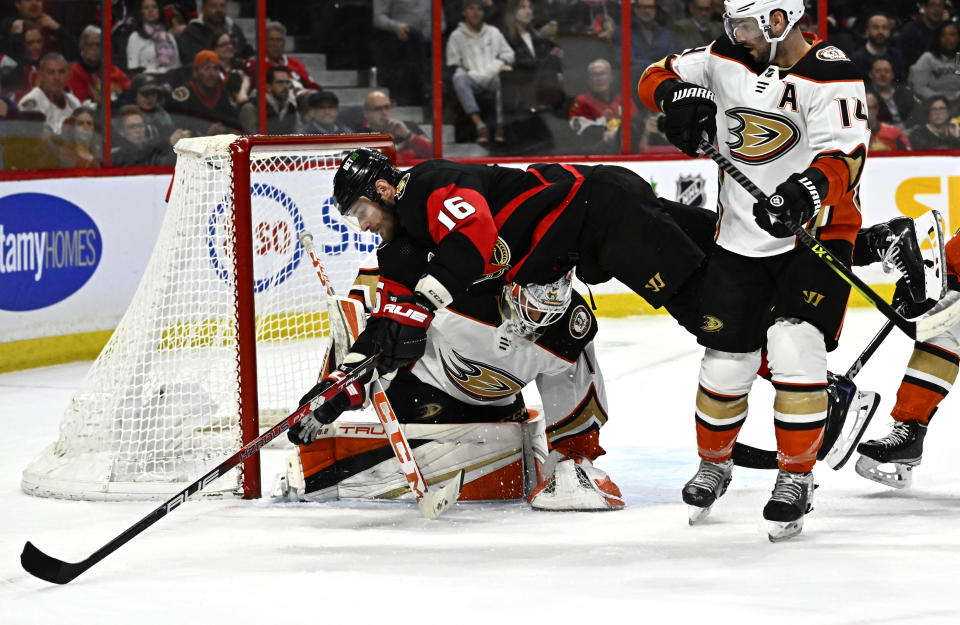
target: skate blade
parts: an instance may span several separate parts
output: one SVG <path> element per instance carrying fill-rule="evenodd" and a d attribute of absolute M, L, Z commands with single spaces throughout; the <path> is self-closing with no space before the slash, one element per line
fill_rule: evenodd
<path fill-rule="evenodd" d="M 862 392 L 858 391 L 853 404 L 847 413 L 846 421 L 842 430 L 831 448 L 823 459 L 833 470 L 839 470 L 847 463 L 855 448 L 862 438 L 880 403 L 880 395 L 874 392 Z"/>
<path fill-rule="evenodd" d="M 712 506 L 702 507 L 694 506 L 688 504 L 688 524 L 691 526 L 695 525 L 707 518 L 712 509 Z"/>
<path fill-rule="evenodd" d="M 919 465 L 919 460 L 914 463 L 880 463 L 870 457 L 861 455 L 855 466 L 856 473 L 865 478 L 892 488 L 901 489 L 910 487 L 912 483 L 912 473 L 913 467 Z M 884 469 L 883 466 L 892 466 L 892 470 Z"/>
<path fill-rule="evenodd" d="M 784 522 L 772 521 L 767 521 L 768 525 L 768 537 L 771 542 L 775 543 L 787 540 L 801 533 L 803 525 L 803 516 L 798 519 L 793 521 Z"/>

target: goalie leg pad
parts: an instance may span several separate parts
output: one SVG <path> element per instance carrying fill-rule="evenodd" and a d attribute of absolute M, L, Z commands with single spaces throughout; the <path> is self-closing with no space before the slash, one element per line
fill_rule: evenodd
<path fill-rule="evenodd" d="M 591 461 L 581 456 L 573 457 L 565 457 L 555 450 L 550 454 L 544 467 L 548 476 L 533 492 L 529 500 L 533 509 L 557 511 L 585 511 L 622 509 L 625 505 L 620 490 L 605 472 L 593 466 Z"/>

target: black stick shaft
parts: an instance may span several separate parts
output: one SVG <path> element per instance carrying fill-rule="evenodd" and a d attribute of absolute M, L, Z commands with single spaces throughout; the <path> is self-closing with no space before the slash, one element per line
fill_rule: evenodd
<path fill-rule="evenodd" d="M 178 507 L 189 497 L 204 488 L 248 457 L 259 452 L 267 444 L 307 416 L 320 405 L 315 402 L 320 398 L 324 403 L 341 391 L 344 386 L 353 382 L 366 373 L 379 357 L 378 353 L 363 361 L 341 381 L 322 392 L 254 440 L 244 445 L 241 449 L 110 541 L 83 561 L 76 563 L 69 563 L 50 556 L 39 550 L 31 542 L 27 542 L 21 555 L 21 564 L 26 571 L 39 578 L 53 583 L 64 584 L 71 581 Z"/>
<path fill-rule="evenodd" d="M 809 249 L 822 260 L 845 281 L 855 289 L 895 325 L 912 339 L 916 339 L 916 323 L 908 320 L 901 315 L 839 260 L 834 257 L 824 246 L 799 225 L 781 217 L 777 217 L 785 224 L 803 245 Z M 741 186 L 758 200 L 765 201 L 768 197 L 732 163 L 717 151 L 714 147 L 704 140 L 700 145 L 700 149 L 714 160 L 720 168 L 738 182 Z"/>

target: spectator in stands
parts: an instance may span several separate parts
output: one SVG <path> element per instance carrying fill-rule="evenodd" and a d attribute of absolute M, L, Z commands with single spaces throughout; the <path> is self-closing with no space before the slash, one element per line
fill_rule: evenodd
<path fill-rule="evenodd" d="M 960 138 L 953 136 L 949 131 L 949 120 L 950 116 L 948 102 L 944 96 L 935 95 L 926 102 L 926 123 L 915 127 L 908 135 L 910 144 L 914 150 L 953 149 L 960 149 Z"/>
<path fill-rule="evenodd" d="M 185 85 L 178 87 L 172 92 L 168 110 L 174 120 L 176 126 L 190 131 L 193 136 L 206 136 L 239 131 L 240 125 L 236 110 L 232 105 L 221 82 L 221 64 L 218 56 L 210 50 L 200 50 L 192 60 L 192 79 Z"/>
<path fill-rule="evenodd" d="M 399 105 L 420 105 L 427 101 L 425 97 L 430 88 L 430 65 L 432 33 L 431 0 L 373 0 L 373 26 L 378 31 L 375 40 L 377 44 L 374 60 L 379 69 L 378 76 L 381 84 L 388 89 Z"/>
<path fill-rule="evenodd" d="M 77 168 L 98 168 L 102 166 L 102 148 L 101 139 L 96 132 L 96 123 L 93 112 L 82 106 L 74 110 L 70 117 L 64 121 L 62 134 L 59 140 L 55 141 L 60 150 L 61 167 L 70 169 Z"/>
<path fill-rule="evenodd" d="M 955 73 L 957 52 L 960 48 L 960 31 L 954 22 L 945 22 L 938 28 L 935 41 L 928 52 L 921 55 L 910 71 L 910 80 L 914 93 L 923 100 L 935 95 L 944 95 L 949 101 L 951 108 L 956 109 L 960 103 L 960 76 Z"/>
<path fill-rule="evenodd" d="M 672 29 L 677 49 L 687 49 L 707 45 L 719 37 L 723 35 L 723 27 L 721 23 L 713 20 L 713 0 L 688 0 L 687 5 L 689 16 L 673 22 Z"/>
<path fill-rule="evenodd" d="M 906 150 L 910 149 L 910 142 L 901 129 L 895 125 L 886 123 L 880 120 L 881 115 L 884 111 L 885 106 L 880 98 L 871 90 L 867 90 L 866 95 L 866 101 L 868 120 L 868 126 L 871 132 L 869 148 L 871 152 L 877 151 Z"/>
<path fill-rule="evenodd" d="M 17 57 L 22 49 L 24 28 L 25 24 L 33 24 L 40 28 L 44 39 L 43 52 L 59 51 L 65 58 L 72 60 L 77 57 L 78 46 L 75 37 L 65 28 L 44 11 L 43 0 L 12 0 L 18 14 L 10 17 L 0 22 L 0 52 Z"/>
<path fill-rule="evenodd" d="M 613 89 L 613 77 L 611 65 L 606 59 L 596 59 L 587 66 L 589 92 L 576 96 L 569 112 L 570 127 L 580 137 L 578 145 L 585 153 L 615 153 L 620 151 L 620 131 L 622 120 L 622 101 L 621 94 Z M 639 121 L 639 111 L 631 101 L 632 120 Z"/>
<path fill-rule="evenodd" d="M 897 44 L 902 53 L 905 65 L 910 68 L 923 53 L 929 50 L 934 42 L 939 26 L 948 19 L 945 0 L 921 0 L 921 15 L 903 26 Z"/>
<path fill-rule="evenodd" d="M 113 139 L 113 144 L 110 151 L 112 164 L 117 167 L 174 165 L 175 161 L 175 155 L 169 141 L 159 137 L 153 140 L 148 140 L 146 134 L 146 125 L 139 109 L 134 105 L 129 105 L 121 108 L 118 114 L 118 119 L 116 124 L 117 132 Z"/>
<path fill-rule="evenodd" d="M 867 17 L 865 30 L 866 40 L 863 47 L 855 50 L 850 56 L 864 78 L 868 75 L 873 60 L 880 58 L 888 59 L 893 68 L 895 80 L 901 83 L 906 77 L 906 69 L 901 51 L 891 45 L 892 20 L 887 13 L 880 11 L 875 11 Z"/>
<path fill-rule="evenodd" d="M 540 36 L 533 27 L 534 11 L 531 0 L 509 0 L 505 17 L 505 37 L 515 53 L 514 71 L 509 76 L 510 91 L 514 93 L 516 102 L 506 108 L 515 110 L 536 108 L 546 105 L 558 111 L 566 99 L 563 87 L 562 48 L 549 39 Z"/>
<path fill-rule="evenodd" d="M 916 99 L 912 91 L 907 84 L 899 85 L 894 84 L 894 70 L 888 58 L 878 57 L 872 62 L 869 73 L 869 83 L 872 88 L 881 99 L 890 115 L 889 121 L 902 129 L 912 125 L 910 120 L 916 104 Z"/>
<path fill-rule="evenodd" d="M 293 134 L 297 131 L 298 115 L 298 110 L 291 93 L 292 83 L 289 69 L 280 65 L 274 65 L 267 70 L 266 79 L 267 133 L 272 135 L 279 134 Z"/>
<path fill-rule="evenodd" d="M 224 87 L 227 93 L 228 99 L 239 121 L 243 134 L 259 134 L 259 118 L 257 106 L 250 97 L 251 79 L 246 72 L 232 72 L 228 76 Z"/>
<path fill-rule="evenodd" d="M 181 63 L 175 38 L 167 29 L 161 18 L 158 0 L 142 0 L 140 8 L 135 17 L 135 30 L 126 42 L 126 59 L 128 71 L 142 71 L 150 73 L 163 73 L 180 67 Z"/>
<path fill-rule="evenodd" d="M 664 153 L 677 151 L 675 148 L 660 128 L 658 123 L 662 115 L 647 111 L 640 114 L 645 118 L 640 125 L 641 128 L 637 142 L 636 152 L 645 153 L 657 152 Z"/>
<path fill-rule="evenodd" d="M 214 35 L 208 48 L 216 53 L 220 59 L 224 73 L 222 78 L 226 80 L 226 75 L 233 71 L 240 71 L 247 72 L 244 60 L 239 58 L 236 54 L 236 50 L 232 39 L 228 33 L 225 32 Z M 257 63 L 253 59 L 253 67 Z"/>
<path fill-rule="evenodd" d="M 200 16 L 189 23 L 180 35 L 177 41 L 181 60 L 184 65 L 188 65 L 201 50 L 207 49 L 216 34 L 227 32 L 233 40 L 236 52 L 242 59 L 254 55 L 254 50 L 247 42 L 242 30 L 231 18 L 226 15 L 226 0 L 201 0 L 200 11 Z"/>
<path fill-rule="evenodd" d="M 92 103 L 99 106 L 102 101 L 102 31 L 98 26 L 89 25 L 81 31 L 80 42 L 80 59 L 71 65 L 71 75 L 68 81 L 67 85 L 75 96 L 83 103 Z M 119 94 L 130 87 L 130 79 L 121 69 L 115 66 L 111 66 L 110 84 L 111 88 L 111 101 L 115 101 Z"/>
<path fill-rule="evenodd" d="M 502 94 L 499 74 L 511 70 L 516 55 L 499 30 L 483 21 L 483 12 L 480 0 L 464 0 L 461 22 L 448 40 L 446 50 L 447 64 L 454 67 L 453 86 L 460 104 L 475 126 L 478 143 L 489 143 L 491 133 L 481 116 L 481 110 L 477 100 L 477 93 L 487 93 L 492 95 L 495 101 L 496 141 L 502 143 L 504 139 Z"/>
<path fill-rule="evenodd" d="M 339 107 L 339 99 L 333 92 L 329 91 L 314 92 L 310 93 L 306 100 L 305 124 L 301 132 L 305 134 L 327 135 L 334 134 L 348 134 L 353 131 L 338 121 Z"/>
<path fill-rule="evenodd" d="M 152 141 L 160 139 L 169 141 L 171 145 L 175 144 L 180 138 L 189 137 L 191 133 L 185 129 L 175 128 L 173 120 L 162 104 L 166 93 L 156 76 L 146 73 L 135 76 L 132 80 L 131 91 L 133 95 L 133 102 L 138 108 L 145 124 L 145 133 L 147 141 Z"/>
<path fill-rule="evenodd" d="M 266 35 L 265 60 L 268 68 L 274 65 L 286 66 L 291 76 L 292 84 L 292 91 L 294 95 L 299 95 L 302 91 L 310 89 L 319 91 L 323 88 L 312 80 L 306 67 L 302 61 L 291 55 L 284 54 L 287 32 L 286 26 L 279 22 L 269 22 L 265 25 Z M 252 58 L 245 61 L 246 72 L 251 76 L 256 75 L 256 59 Z"/>
<path fill-rule="evenodd" d="M 401 165 L 408 164 L 413 159 L 431 158 L 433 154 L 433 146 L 429 139 L 425 137 L 421 128 L 416 123 L 394 119 L 392 115 L 393 107 L 391 101 L 384 92 L 376 90 L 369 93 L 365 100 L 364 107 L 364 117 L 365 121 L 358 131 L 363 132 L 380 132 L 390 135 L 394 140 L 397 150 L 398 161 Z"/>
<path fill-rule="evenodd" d="M 56 52 L 49 52 L 41 58 L 36 78 L 36 86 L 31 90 L 17 103 L 21 111 L 30 112 L 36 111 L 44 115 L 48 129 L 54 134 L 60 134 L 63 121 L 69 117 L 76 108 L 80 105 L 80 101 L 72 94 L 66 91 L 68 71 L 66 59 L 60 54 Z"/>
<path fill-rule="evenodd" d="M 617 24 L 615 17 L 619 15 L 621 3 L 604 0 L 572 0 L 566 4 L 566 19 L 561 22 L 561 30 L 583 37 L 595 38 L 609 44 L 613 39 Z"/>
<path fill-rule="evenodd" d="M 35 110 L 28 110 L 20 113 L 17 119 L 6 123 L 11 125 L 7 132 L 0 136 L 0 167 L 5 171 L 49 169 L 56 169 L 60 167 L 59 151 L 50 140 L 51 135 L 42 112 Z M 64 72 L 66 66 L 64 61 Z"/>
<path fill-rule="evenodd" d="M 673 35 L 669 30 L 656 22 L 657 8 L 655 0 L 633 0 L 631 28 L 631 56 L 633 69 L 638 76 L 651 64 L 678 50 Z M 618 26 L 614 39 L 614 49 L 619 49 L 621 38 L 621 30 Z"/>
<path fill-rule="evenodd" d="M 17 101 L 23 97 L 34 85 L 40 59 L 43 54 L 43 33 L 39 26 L 31 23 L 25 23 L 23 34 L 23 45 L 20 56 L 14 57 L 4 55 L 2 65 L 2 93 Z"/>

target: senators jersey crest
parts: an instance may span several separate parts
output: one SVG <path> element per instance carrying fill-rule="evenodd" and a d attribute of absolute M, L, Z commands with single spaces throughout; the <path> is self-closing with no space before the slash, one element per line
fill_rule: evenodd
<path fill-rule="evenodd" d="M 800 141 L 800 131 L 796 124 L 788 117 L 770 112 L 754 110 L 747 108 L 737 107 L 724 112 L 732 121 L 729 131 L 731 137 L 728 142 L 731 158 L 740 162 L 756 164 L 766 163 L 776 160 L 791 150 Z"/>

